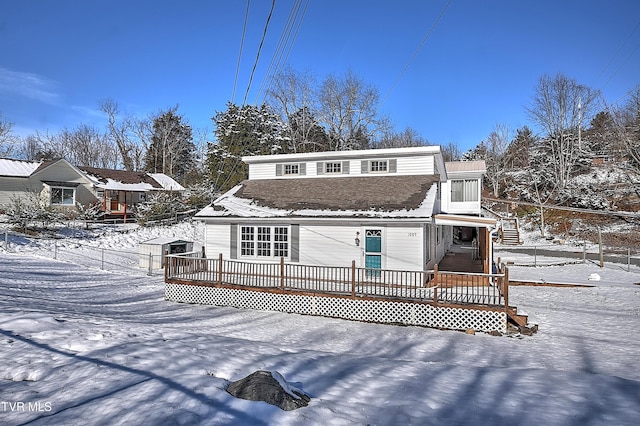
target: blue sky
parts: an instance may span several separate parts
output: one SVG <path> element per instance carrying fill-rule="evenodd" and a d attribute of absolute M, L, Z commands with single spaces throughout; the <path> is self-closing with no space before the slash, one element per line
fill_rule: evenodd
<path fill-rule="evenodd" d="M 640 83 L 640 0 L 451 0 L 318 0 L 301 0 L 306 10 L 286 63 L 296 70 L 313 72 L 320 80 L 330 74 L 344 75 L 349 69 L 380 91 L 380 113 L 389 116 L 398 131 L 410 127 L 433 144 L 456 143 L 463 151 L 480 143 L 500 122 L 514 129 L 531 124 L 524 111 L 541 76 L 561 73 L 602 92 L 607 103 L 625 102 L 624 96 Z M 37 130 L 51 132 L 88 123 L 103 129 L 105 121 L 97 102 L 107 98 L 115 100 L 126 114 L 144 116 L 179 104 L 179 111 L 194 128 L 214 130 L 210 118 L 232 98 L 247 1 L 165 0 L 56 0 L 3 0 L 0 17 L 0 112 L 23 136 Z M 272 1 L 252 0 L 234 101 L 242 103 Z M 250 104 L 263 99 L 259 89 L 265 85 L 265 77 L 295 0 L 277 0 L 247 100 Z M 403 75 L 402 72 L 445 7 L 446 11 Z"/>

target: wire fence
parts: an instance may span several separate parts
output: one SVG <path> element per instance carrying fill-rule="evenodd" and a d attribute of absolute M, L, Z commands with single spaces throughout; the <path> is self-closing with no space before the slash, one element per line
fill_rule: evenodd
<path fill-rule="evenodd" d="M 626 247 L 602 246 L 586 243 L 581 245 L 571 246 L 561 246 L 553 244 L 541 245 L 496 246 L 494 250 L 495 255 L 500 257 L 502 261 L 513 263 L 522 266 L 553 266 L 584 263 L 595 263 L 603 267 L 605 263 L 611 263 L 622 267 L 629 272 L 633 266 L 640 267 L 640 247 Z"/>
<path fill-rule="evenodd" d="M 163 256 L 149 253 L 140 254 L 139 249 L 131 248 L 114 248 L 102 247 L 67 239 L 41 237 L 3 230 L 0 245 L 0 251 L 21 255 L 32 255 L 75 264 L 88 268 L 101 270 L 128 275 L 138 275 L 163 276 L 163 270 L 154 266 L 163 264 Z"/>

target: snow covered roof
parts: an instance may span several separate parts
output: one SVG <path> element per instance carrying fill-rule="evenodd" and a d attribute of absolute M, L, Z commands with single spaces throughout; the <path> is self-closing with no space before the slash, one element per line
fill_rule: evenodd
<path fill-rule="evenodd" d="M 161 185 L 163 189 L 173 191 L 183 191 L 186 189 L 172 178 L 163 173 L 148 173 L 153 179 Z"/>
<path fill-rule="evenodd" d="M 17 177 L 28 177 L 34 173 L 43 163 L 42 161 L 28 161 L 8 159 L 4 158 L 0 158 L 0 176 Z"/>
<path fill-rule="evenodd" d="M 283 217 L 287 216 L 306 217 L 322 217 L 423 218 L 432 216 L 437 192 L 438 175 L 421 175 L 417 176 L 394 176 L 333 178 L 317 179 L 312 178 L 290 179 L 247 180 L 226 193 L 196 215 L 198 217 Z"/>

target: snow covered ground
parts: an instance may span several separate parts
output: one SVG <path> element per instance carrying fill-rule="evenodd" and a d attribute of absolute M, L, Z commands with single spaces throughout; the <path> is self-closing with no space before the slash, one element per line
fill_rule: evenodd
<path fill-rule="evenodd" d="M 388 424 L 559 425 L 637 425 L 640 412 L 640 269 L 608 264 L 602 269 L 592 263 L 532 268 L 518 265 L 527 263 L 526 254 L 511 254 L 510 276 L 515 279 L 589 284 L 594 287 L 511 287 L 511 301 L 540 325 L 534 336 L 494 336 L 412 327 L 369 324 L 308 316 L 171 303 L 163 300 L 163 282 L 159 270 L 150 276 L 138 266 L 137 242 L 165 235 L 197 240 L 202 236 L 199 226 L 183 224 L 172 227 L 147 229 L 84 231 L 78 229 L 59 240 L 35 240 L 9 235 L 7 245 L 0 239 L 0 424 L 73 425 L 309 424 L 313 425 Z M 289 382 L 307 392 L 312 398 L 309 406 L 288 413 L 265 403 L 235 399 L 224 391 L 226 385 L 258 370 L 279 371 Z M 596 272 L 601 281 L 588 280 Z"/>

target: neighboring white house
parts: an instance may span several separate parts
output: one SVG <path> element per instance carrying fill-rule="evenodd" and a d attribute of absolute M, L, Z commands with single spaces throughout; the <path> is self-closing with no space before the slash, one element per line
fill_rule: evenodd
<path fill-rule="evenodd" d="M 36 195 L 47 205 L 70 210 L 76 209 L 76 202 L 85 205 L 100 202 L 103 212 L 112 215 L 127 215 L 127 209 L 139 202 L 145 200 L 148 193 L 154 191 L 184 191 L 183 187 L 166 175 L 83 167 L 76 167 L 63 159 L 47 161 L 26 161 L 0 158 L 0 208 L 9 204 L 16 198 L 24 198 Z"/>
<path fill-rule="evenodd" d="M 453 227 L 470 227 L 474 229 L 480 242 L 485 272 L 489 272 L 491 255 L 489 232 L 495 228 L 495 220 L 480 217 L 481 178 L 485 171 L 482 161 L 459 166 L 455 163 L 444 163 L 439 146 L 289 154 L 243 157 L 243 161 L 249 165 L 249 178 L 220 197 L 195 216 L 205 223 L 205 251 L 210 256 L 221 254 L 227 258 L 250 261 L 278 261 L 281 257 L 290 262 L 317 265 L 348 265 L 353 259 L 359 267 L 405 270 L 428 270 L 441 259 L 453 242 Z M 475 194 L 471 188 L 472 182 L 476 184 Z"/>

